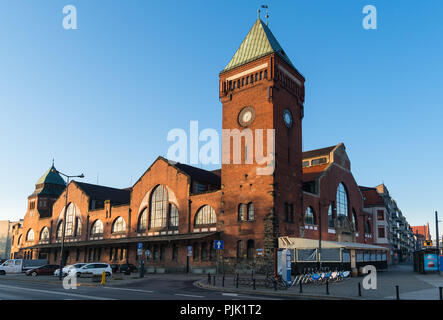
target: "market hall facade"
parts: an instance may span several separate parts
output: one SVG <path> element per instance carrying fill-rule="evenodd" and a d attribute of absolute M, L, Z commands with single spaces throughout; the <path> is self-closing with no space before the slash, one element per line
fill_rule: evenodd
<path fill-rule="evenodd" d="M 64 264 L 99 261 L 113 264 L 138 263 L 137 244 L 143 242 L 143 250 L 150 250 L 145 262 L 149 272 L 214 272 L 216 266 L 226 272 L 252 270 L 264 272 L 273 270 L 275 249 L 282 247 L 283 239 L 301 239 L 322 240 L 340 243 L 358 243 L 361 251 L 377 251 L 385 249 L 372 245 L 371 217 L 363 209 L 363 196 L 352 174 L 350 161 L 343 143 L 312 151 L 302 152 L 302 122 L 304 115 L 305 79 L 292 63 L 268 27 L 261 19 L 257 19 L 232 59 L 219 76 L 219 93 L 223 111 L 222 128 L 232 130 L 274 130 L 274 144 L 273 171 L 269 174 L 260 174 L 263 164 L 246 161 L 252 148 L 246 148 L 246 138 L 241 140 L 241 164 L 233 163 L 232 144 L 229 148 L 229 163 L 223 162 L 220 170 L 208 171 L 158 157 L 133 186 L 125 189 L 112 188 L 75 181 L 71 181 L 67 187 L 53 165 L 38 181 L 34 192 L 28 198 L 28 208 L 22 224 L 13 230 L 11 258 L 47 258 L 49 263 L 59 263 L 63 225 L 65 225 Z M 224 240 L 224 249 L 219 252 L 213 248 L 216 240 Z M 263 153 L 267 153 L 268 145 L 264 134 Z"/>

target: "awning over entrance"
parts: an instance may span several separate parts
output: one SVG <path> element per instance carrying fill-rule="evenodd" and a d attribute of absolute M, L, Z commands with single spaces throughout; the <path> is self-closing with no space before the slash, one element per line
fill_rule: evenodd
<path fill-rule="evenodd" d="M 166 241 L 189 240 L 194 240 L 201 239 L 213 236 L 218 234 L 221 232 L 209 232 L 205 233 L 179 234 L 175 235 L 155 236 L 136 237 L 126 238 L 109 239 L 97 240 L 81 241 L 73 242 L 64 242 L 64 247 L 67 248 L 72 247 L 91 246 L 104 245 L 125 244 L 143 242 L 155 242 Z M 20 248 L 23 249 L 36 249 L 55 248 L 59 248 L 61 245 L 61 243 L 53 243 L 49 244 L 40 244 L 32 246 Z"/>
<path fill-rule="evenodd" d="M 279 237 L 278 242 L 279 248 L 294 249 L 318 249 L 319 245 L 319 240 L 301 238 L 283 237 Z M 322 240 L 321 245 L 322 249 L 342 248 L 346 249 L 369 250 L 380 250 L 389 251 L 389 249 L 381 246 L 360 243 L 350 242 L 344 242 L 326 241 Z"/>

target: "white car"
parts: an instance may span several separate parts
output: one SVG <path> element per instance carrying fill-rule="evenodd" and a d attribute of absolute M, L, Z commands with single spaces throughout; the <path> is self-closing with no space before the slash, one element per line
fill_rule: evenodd
<path fill-rule="evenodd" d="M 77 269 L 82 267 L 83 266 L 87 264 L 88 263 L 76 263 L 76 264 L 65 266 L 63 269 L 63 276 L 64 276 L 68 275 L 69 271 L 69 270 L 73 269 Z M 58 269 L 54 272 L 54 276 L 59 276 L 59 270 L 61 269 Z"/>
<path fill-rule="evenodd" d="M 110 265 L 105 263 L 96 262 L 94 263 L 89 263 L 79 268 L 74 268 L 70 269 L 68 274 L 70 275 L 74 274 L 78 276 L 79 277 L 85 275 L 101 275 L 104 271 L 107 278 L 108 277 L 112 276 L 112 269 Z"/>

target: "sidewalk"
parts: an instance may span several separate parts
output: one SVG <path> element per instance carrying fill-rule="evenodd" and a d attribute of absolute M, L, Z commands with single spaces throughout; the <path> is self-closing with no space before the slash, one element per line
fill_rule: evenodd
<path fill-rule="evenodd" d="M 390 267 L 389 271 L 378 272 L 377 277 L 377 290 L 365 290 L 361 285 L 361 298 L 358 293 L 358 282 L 362 283 L 364 277 L 358 277 L 348 278 L 338 282 L 329 283 L 329 294 L 327 294 L 325 284 L 321 285 L 305 284 L 302 287 L 302 294 L 299 286 L 293 287 L 286 290 L 278 290 L 276 291 L 272 288 L 266 288 L 262 286 L 256 286 L 256 290 L 253 290 L 252 285 L 240 284 L 238 290 L 235 286 L 234 275 L 225 276 L 225 287 L 222 286 L 222 276 L 216 277 L 216 282 L 214 287 L 213 276 L 209 285 L 207 279 L 196 282 L 195 285 L 205 289 L 235 292 L 279 295 L 284 296 L 292 296 L 296 298 L 329 299 L 368 299 L 373 300 L 388 299 L 396 299 L 396 286 L 399 285 L 399 295 L 400 299 L 421 300 L 439 300 L 439 287 L 443 287 L 443 277 L 437 274 L 428 274 L 424 275 L 415 273 L 413 271 L 412 265 L 397 265 Z M 241 279 L 251 278 L 251 275 L 242 275 Z M 261 276 L 255 276 L 256 279 L 264 278 Z"/>

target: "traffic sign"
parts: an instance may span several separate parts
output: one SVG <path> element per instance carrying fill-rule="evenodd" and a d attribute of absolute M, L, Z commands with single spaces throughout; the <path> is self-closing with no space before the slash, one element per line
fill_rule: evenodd
<path fill-rule="evenodd" d="M 140 241 L 137 245 L 137 249 L 143 249 L 143 243 L 141 242 Z"/>
<path fill-rule="evenodd" d="M 225 249 L 224 248 L 224 241 L 222 240 L 215 240 L 214 243 L 214 249 L 219 250 Z"/>
<path fill-rule="evenodd" d="M 151 250 L 146 250 L 145 253 L 146 257 L 149 257 L 151 252 L 149 251 Z"/>
<path fill-rule="evenodd" d="M 187 246 L 187 255 L 188 257 L 192 257 L 192 246 Z"/>

